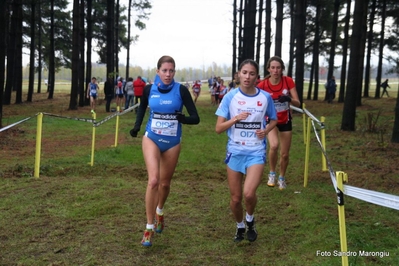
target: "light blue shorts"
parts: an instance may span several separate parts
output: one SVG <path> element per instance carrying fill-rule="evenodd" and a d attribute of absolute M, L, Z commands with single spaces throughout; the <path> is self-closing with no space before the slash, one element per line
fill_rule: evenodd
<path fill-rule="evenodd" d="M 256 155 L 258 156 L 246 155 L 236 155 L 229 152 L 227 152 L 226 155 L 225 162 L 229 168 L 233 170 L 233 171 L 240 172 L 244 174 L 246 174 L 247 168 L 257 164 L 265 164 L 266 162 L 266 156 L 262 155 L 263 156 Z"/>

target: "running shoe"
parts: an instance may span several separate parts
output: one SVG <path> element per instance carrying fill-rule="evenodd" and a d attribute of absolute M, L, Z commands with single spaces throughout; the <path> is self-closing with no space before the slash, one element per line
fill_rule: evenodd
<path fill-rule="evenodd" d="M 155 232 L 159 233 L 163 233 L 162 232 L 164 228 L 164 215 L 158 215 L 156 212 L 156 216 L 155 227 L 154 225 L 155 229 Z"/>
<path fill-rule="evenodd" d="M 255 227 L 255 220 L 251 221 L 253 222 L 248 222 L 248 221 L 246 222 L 247 228 L 247 237 L 248 241 L 253 242 L 257 239 L 257 234 L 258 234 Z"/>
<path fill-rule="evenodd" d="M 284 178 L 279 178 L 278 183 L 280 191 L 281 190 L 287 189 L 286 188 L 286 183 Z"/>
<path fill-rule="evenodd" d="M 150 247 L 152 246 L 151 237 L 153 236 L 154 232 L 154 231 L 150 229 L 146 229 L 144 232 L 143 237 L 141 243 L 142 245 L 146 247 Z"/>
<path fill-rule="evenodd" d="M 244 241 L 245 229 L 246 228 L 237 228 L 236 233 L 234 238 L 234 242 L 241 242 L 243 239 Z"/>
<path fill-rule="evenodd" d="M 274 187 L 275 185 L 275 178 L 276 178 L 275 174 L 269 174 L 268 177 L 269 178 L 267 184 L 269 187 Z"/>

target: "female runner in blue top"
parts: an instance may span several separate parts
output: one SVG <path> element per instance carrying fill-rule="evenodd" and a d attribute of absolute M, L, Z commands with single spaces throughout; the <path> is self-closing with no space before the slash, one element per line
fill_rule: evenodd
<path fill-rule="evenodd" d="M 148 178 L 148 183 L 146 191 L 145 200 L 147 223 L 145 231 L 141 242 L 143 246 L 152 246 L 151 238 L 154 232 L 161 233 L 164 227 L 164 221 L 163 208 L 169 194 L 171 181 L 178 159 L 181 147 L 182 124 L 198 124 L 200 121 L 196 108 L 189 91 L 186 87 L 174 81 L 175 69 L 175 62 L 173 58 L 169 56 L 163 56 L 158 60 L 157 67 L 157 73 L 159 77 L 154 83 L 146 86 L 140 103 L 134 128 L 130 131 L 131 137 L 136 137 L 142 123 L 147 108 L 149 105 L 150 112 L 144 136 L 142 140 L 142 147 L 144 159 L 147 168 Z M 182 115 L 183 104 L 190 116 Z M 154 226 L 154 216 L 156 221 Z"/>
<path fill-rule="evenodd" d="M 236 234 L 234 238 L 235 243 L 243 240 L 246 232 L 247 241 L 254 242 L 258 236 L 255 227 L 254 212 L 257 202 L 256 189 L 260 185 L 266 160 L 266 135 L 277 125 L 277 117 L 273 101 L 270 94 L 255 87 L 258 77 L 259 67 L 257 63 L 251 59 L 247 59 L 240 64 L 238 74 L 240 81 L 240 87 L 232 90 L 225 95 L 216 112 L 217 117 L 216 128 L 216 132 L 219 134 L 226 131 L 228 136 L 227 151 L 225 162 L 227 165 L 227 176 L 230 192 L 230 207 L 237 224 Z M 246 230 L 243 218 L 243 211 L 242 200 L 244 198 L 246 213 Z M 270 119 L 270 123 L 266 124 L 266 116 Z M 246 176 L 243 184 L 244 175 Z"/>

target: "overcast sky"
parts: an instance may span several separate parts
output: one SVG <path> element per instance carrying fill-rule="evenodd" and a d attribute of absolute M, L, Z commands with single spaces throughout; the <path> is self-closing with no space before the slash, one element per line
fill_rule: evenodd
<path fill-rule="evenodd" d="M 232 59 L 232 37 L 233 27 L 232 23 L 233 17 L 233 0 L 150 0 L 152 4 L 151 13 L 148 20 L 143 20 L 146 25 L 146 29 L 140 31 L 136 28 L 132 28 L 131 35 L 139 35 L 139 39 L 136 43 L 131 45 L 130 58 L 130 66 L 140 66 L 144 69 L 156 67 L 157 60 L 163 55 L 169 55 L 175 58 L 177 68 L 184 68 L 188 67 L 199 68 L 211 66 L 214 61 L 220 66 L 225 65 L 230 66 Z M 283 61 L 288 63 L 289 57 L 289 46 L 290 20 L 286 19 L 283 23 L 283 34 L 282 57 Z M 273 1 L 272 12 L 272 40 L 271 55 L 274 55 L 274 30 L 275 4 Z M 123 50 L 119 58 L 121 63 L 126 64 L 126 50 Z M 328 65 L 324 58 L 320 58 L 320 65 Z M 121 4 L 127 5 L 129 0 L 120 0 Z M 339 64 L 340 57 L 337 56 L 335 65 Z M 260 65 L 264 63 L 262 59 Z"/>
<path fill-rule="evenodd" d="M 156 67 L 157 60 L 163 55 L 170 55 L 175 59 L 177 68 L 184 68 L 188 67 L 199 68 L 211 66 L 213 62 L 220 66 L 230 66 L 232 59 L 232 37 L 233 27 L 232 22 L 233 0 L 150 0 L 152 4 L 152 8 L 148 20 L 142 20 L 146 25 L 146 29 L 140 31 L 135 27 L 133 27 L 135 17 L 132 13 L 132 23 L 131 36 L 139 35 L 138 41 L 130 46 L 130 66 L 140 66 L 144 69 Z M 283 38 L 283 60 L 288 61 L 288 36 Z M 119 60 L 120 64 L 126 64 L 126 50 L 122 49 Z M 24 66 L 29 62 L 28 50 L 24 59 Z M 92 57 L 93 64 L 98 58 L 93 50 Z M 129 0 L 120 0 L 120 3 L 127 6 Z M 288 25 L 284 24 L 285 30 L 282 32 L 289 33 Z"/>
<path fill-rule="evenodd" d="M 139 31 L 136 27 L 132 27 L 131 32 L 132 36 L 139 35 L 138 41 L 130 46 L 130 66 L 140 66 L 144 69 L 156 67 L 157 60 L 163 55 L 169 55 L 175 58 L 177 69 L 189 67 L 199 68 L 211 66 L 213 62 L 220 66 L 226 65 L 230 67 L 232 59 L 232 34 L 233 30 L 232 22 L 233 0 L 150 0 L 152 4 L 152 8 L 148 20 L 142 20 L 146 25 L 146 29 Z M 283 31 L 283 46 L 282 59 L 288 63 L 289 35 L 289 20 L 284 20 Z M 126 65 L 126 51 L 124 48 L 120 54 L 119 62 Z M 28 50 L 24 57 L 24 66 L 29 62 Z M 129 0 L 120 0 L 120 3 L 127 6 Z M 97 62 L 96 53 L 93 53 L 93 62 Z M 133 12 L 132 17 L 132 23 L 134 23 L 135 16 Z M 274 47 L 272 44 L 271 51 L 272 56 L 274 51 Z M 272 30 L 274 30 L 274 21 L 272 18 Z M 325 60 L 320 63 L 326 65 Z M 274 34 L 271 41 L 274 42 Z M 265 63 L 261 60 L 260 64 Z M 273 5 L 273 13 L 275 9 Z"/>
<path fill-rule="evenodd" d="M 152 7 L 149 19 L 144 21 L 146 25 L 146 29 L 140 31 L 136 28 L 132 29 L 132 35 L 139 34 L 139 41 L 131 46 L 130 57 L 130 65 L 136 65 L 145 68 L 151 67 L 156 67 L 157 60 L 163 55 L 169 55 L 175 58 L 177 68 L 210 66 L 214 62 L 220 65 L 230 65 L 232 54 L 232 0 L 152 0 Z M 120 61 L 126 63 L 126 50 L 121 56 Z"/>

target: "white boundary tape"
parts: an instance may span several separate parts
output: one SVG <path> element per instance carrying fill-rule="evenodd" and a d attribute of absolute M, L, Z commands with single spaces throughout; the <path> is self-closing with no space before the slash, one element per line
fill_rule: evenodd
<path fill-rule="evenodd" d="M 29 117 L 24 119 L 9 125 L 0 129 L 0 132 L 4 131 L 19 124 L 24 122 L 32 118 L 33 117 Z"/>
<path fill-rule="evenodd" d="M 115 113 L 107 117 L 100 121 L 96 122 L 95 120 L 87 118 L 70 117 L 57 115 L 48 113 L 43 113 L 43 115 L 45 115 L 60 118 L 69 119 L 73 120 L 86 122 L 93 123 L 94 126 L 97 127 L 102 124 L 114 117 L 119 116 L 131 111 L 139 106 L 139 102 L 120 113 L 115 112 Z M 9 125 L 0 129 L 0 132 L 5 131 L 11 128 L 28 120 L 32 118 L 33 117 L 29 117 Z M 34 115 L 37 116 L 38 114 Z"/>
<path fill-rule="evenodd" d="M 371 203 L 385 207 L 394 209 L 399 210 L 399 196 L 374 191 L 343 184 L 343 193 L 348 196 L 355 198 Z M 330 174 L 331 179 L 334 186 L 335 191 L 338 193 L 337 183 L 335 173 L 328 158 L 327 154 L 321 142 L 314 124 L 312 120 L 313 128 L 318 142 L 323 153 L 326 159 Z"/>
<path fill-rule="evenodd" d="M 290 105 L 290 108 L 298 112 L 303 113 L 304 113 L 303 109 L 295 107 L 296 106 Z"/>
<path fill-rule="evenodd" d="M 374 191 L 360 188 L 348 185 L 344 185 L 344 194 L 364 201 L 378 205 L 394 209 L 399 210 L 399 197 L 397 196 L 379 192 Z"/>

